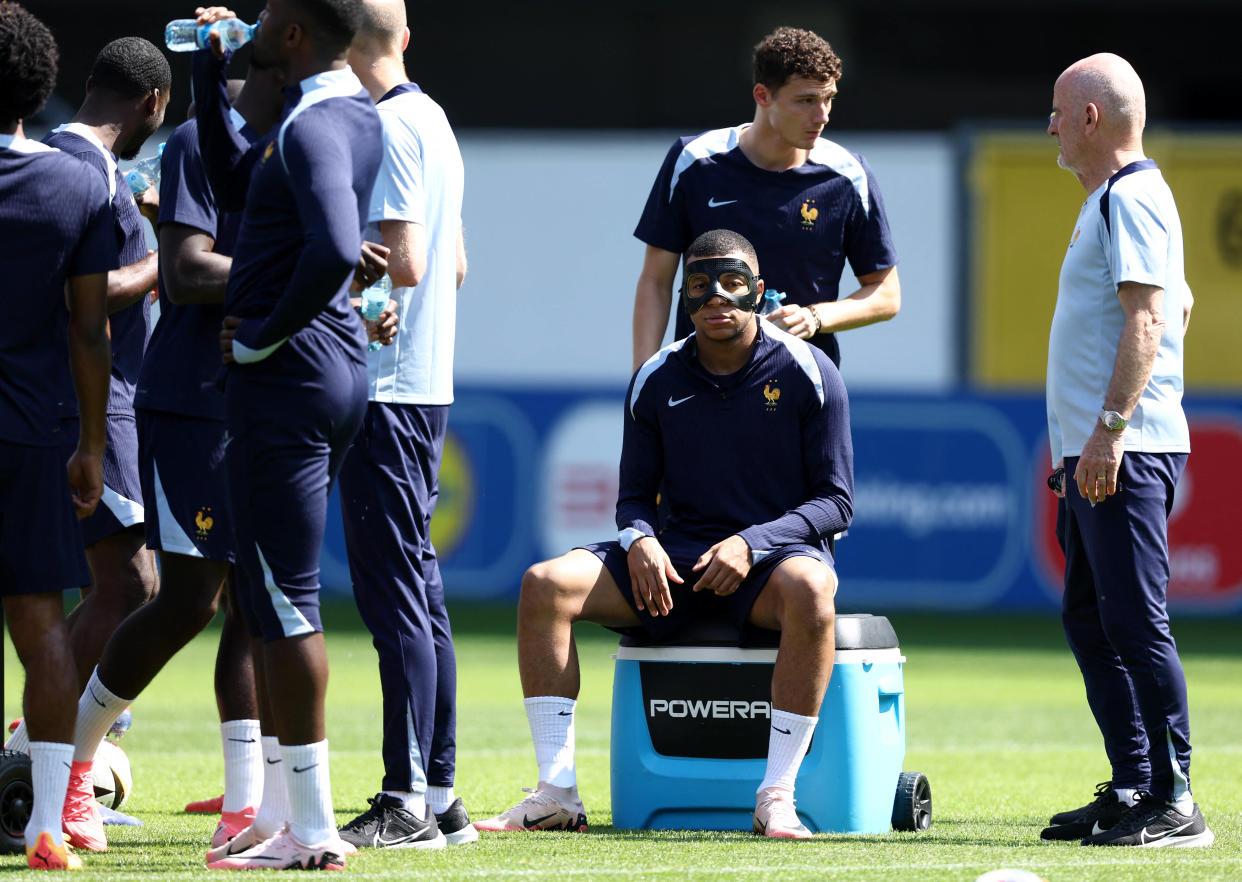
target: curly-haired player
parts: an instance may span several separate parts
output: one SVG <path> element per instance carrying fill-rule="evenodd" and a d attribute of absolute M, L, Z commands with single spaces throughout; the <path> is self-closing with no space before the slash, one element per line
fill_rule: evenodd
<path fill-rule="evenodd" d="M 891 319 L 901 307 L 895 254 L 879 189 L 865 159 L 820 136 L 827 123 L 843 65 L 829 44 L 814 32 L 782 26 L 764 38 L 754 49 L 754 121 L 679 139 L 668 152 L 634 235 L 648 245 L 636 292 L 633 328 L 634 369 L 660 348 L 672 303 L 673 285 L 684 248 L 704 231 L 719 228 L 735 230 L 754 242 L 771 291 L 784 292 L 784 305 L 768 316 L 777 326 L 811 342 L 840 363 L 835 332 Z M 847 259 L 861 287 L 839 299 L 838 285 Z M 676 312 L 675 338 L 681 339 L 693 330 L 688 315 L 680 307 Z"/>
<path fill-rule="evenodd" d="M 15 3 L 0 2 L 0 250 L 9 278 L 0 301 L 0 510 L 22 516 L 0 518 L 0 590 L 15 649 L 27 674 L 24 701 L 34 798 L 25 832 L 28 866 L 35 869 L 81 869 L 81 860 L 67 849 L 61 829 L 61 811 L 69 779 L 78 685 L 68 630 L 63 616 L 62 591 L 91 583 L 77 519 L 94 511 L 104 490 L 103 468 L 109 356 L 106 298 L 108 272 L 117 266 L 117 252 L 107 188 L 95 172 L 75 158 L 26 138 L 22 122 L 41 108 L 55 83 L 57 52 L 51 33 L 37 18 Z M 80 413 L 74 449 L 62 453 L 58 403 L 66 386 Z"/>

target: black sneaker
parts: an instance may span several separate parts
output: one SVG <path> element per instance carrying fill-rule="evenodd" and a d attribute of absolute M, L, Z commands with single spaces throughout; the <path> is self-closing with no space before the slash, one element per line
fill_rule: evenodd
<path fill-rule="evenodd" d="M 1080 808 L 1055 814 L 1049 821 L 1049 826 L 1041 831 L 1041 838 L 1045 840 L 1065 841 L 1078 840 L 1109 829 L 1114 826 L 1131 807 L 1121 801 L 1109 781 L 1097 785 L 1095 799 L 1090 803 Z"/>
<path fill-rule="evenodd" d="M 439 830 L 443 834 L 448 845 L 467 844 L 478 840 L 479 835 L 470 820 L 461 798 L 456 798 L 443 813 L 436 813 L 436 819 Z"/>
<path fill-rule="evenodd" d="M 367 800 L 371 807 L 342 827 L 339 832 L 342 839 L 356 847 L 441 849 L 445 847 L 446 842 L 437 825 L 434 814 L 428 810 L 426 819 L 419 819 L 406 809 L 402 801 L 385 793 L 381 793 Z"/>
<path fill-rule="evenodd" d="M 1082 845 L 1156 847 L 1204 847 L 1213 844 L 1214 834 L 1207 826 L 1198 805 L 1194 804 L 1191 814 L 1185 815 L 1167 802 L 1144 791 L 1139 791 L 1139 801 L 1110 829 L 1083 839 Z"/>

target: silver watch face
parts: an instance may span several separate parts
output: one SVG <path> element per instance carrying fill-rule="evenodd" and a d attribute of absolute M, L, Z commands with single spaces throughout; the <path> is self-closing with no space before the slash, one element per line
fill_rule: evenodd
<path fill-rule="evenodd" d="M 1128 421 L 1115 411 L 1104 411 L 1101 415 L 1101 419 L 1106 428 L 1111 431 L 1116 431 L 1127 427 Z"/>

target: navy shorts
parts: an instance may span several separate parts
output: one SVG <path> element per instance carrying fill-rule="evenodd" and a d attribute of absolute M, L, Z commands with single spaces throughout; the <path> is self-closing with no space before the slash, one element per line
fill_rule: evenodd
<path fill-rule="evenodd" d="M 230 368 L 225 387 L 227 440 L 226 455 L 230 513 L 236 541 L 235 573 L 239 598 L 251 635 L 270 641 L 323 631 L 319 609 L 319 554 L 323 543 L 330 490 L 367 407 L 365 365 L 342 350 L 338 341 L 313 329 L 304 329 L 261 363 Z"/>
<path fill-rule="evenodd" d="M 80 522 L 84 545 L 88 547 L 105 538 L 142 524 L 145 518 L 141 481 L 138 466 L 138 438 L 135 418 L 131 415 L 109 414 L 106 419 L 106 447 L 103 460 L 104 491 L 101 501 L 94 514 Z M 76 416 L 61 421 L 63 460 L 68 459 L 76 448 L 79 432 L 79 422 Z"/>
<path fill-rule="evenodd" d="M 235 560 L 234 536 L 228 514 L 225 465 L 225 425 L 223 421 L 191 417 L 172 413 L 139 409 L 137 415 L 139 442 L 139 466 L 142 496 L 148 501 L 145 524 L 147 546 L 152 549 L 229 563 Z"/>
<path fill-rule="evenodd" d="M 83 549 L 82 535 L 72 502 L 66 469 L 66 460 L 59 446 L 35 447 L 0 442 L 0 596 L 12 596 L 86 587 L 92 581 Z"/>
<path fill-rule="evenodd" d="M 756 600 L 776 566 L 792 557 L 807 556 L 821 561 L 832 569 L 832 560 L 822 549 L 806 544 L 789 545 L 762 557 L 754 564 L 737 590 L 724 598 L 710 591 L 696 592 L 692 589 L 702 574 L 691 571 L 694 563 L 712 545 L 664 540 L 662 536 L 661 541 L 675 568 L 685 581 L 681 584 L 670 583 L 673 605 L 668 615 L 652 616 L 647 610 L 639 611 L 634 597 L 628 568 L 627 553 L 617 541 L 598 543 L 581 547 L 599 558 L 617 585 L 622 595 L 640 620 L 643 636 L 654 642 L 672 640 L 691 622 L 711 621 L 731 628 L 740 643 L 749 631 L 747 619 Z M 620 633 L 630 633 L 635 629 L 617 628 Z"/>

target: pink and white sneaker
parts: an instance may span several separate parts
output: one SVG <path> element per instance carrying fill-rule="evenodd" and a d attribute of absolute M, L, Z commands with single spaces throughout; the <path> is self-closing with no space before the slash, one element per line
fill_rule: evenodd
<path fill-rule="evenodd" d="M 74 847 L 83 851 L 106 852 L 108 847 L 102 819 L 98 805 L 95 800 L 91 761 L 74 761 L 71 766 L 67 792 L 62 812 L 62 825 L 66 841 Z"/>
<path fill-rule="evenodd" d="M 322 842 L 311 845 L 304 844 L 286 827 L 281 833 L 249 849 L 208 863 L 208 869 L 219 870 L 289 869 L 304 870 L 343 870 L 345 866 L 345 853 L 344 844 L 335 832 Z"/>
<path fill-rule="evenodd" d="M 237 855 L 254 847 L 270 840 L 279 834 L 267 835 L 259 832 L 251 825 L 244 828 L 237 833 L 230 839 L 218 846 L 212 848 L 206 855 L 205 859 L 207 864 Z"/>
<path fill-rule="evenodd" d="M 223 812 L 220 820 L 211 840 L 211 848 L 215 848 L 228 842 L 235 837 L 244 829 L 250 826 L 256 816 L 257 808 L 253 807 L 247 807 L 237 812 Z"/>
<path fill-rule="evenodd" d="M 789 839 L 810 839 L 813 834 L 800 820 L 795 809 L 793 792 L 782 788 L 770 787 L 758 792 L 756 807 L 753 818 L 753 832 L 767 837 Z"/>
<path fill-rule="evenodd" d="M 476 829 L 483 832 L 541 831 L 545 830 L 583 832 L 588 826 L 584 807 L 574 788 L 557 787 L 540 781 L 536 789 L 523 788 L 524 791 L 531 794 L 517 805 L 495 816 L 473 823 Z"/>

